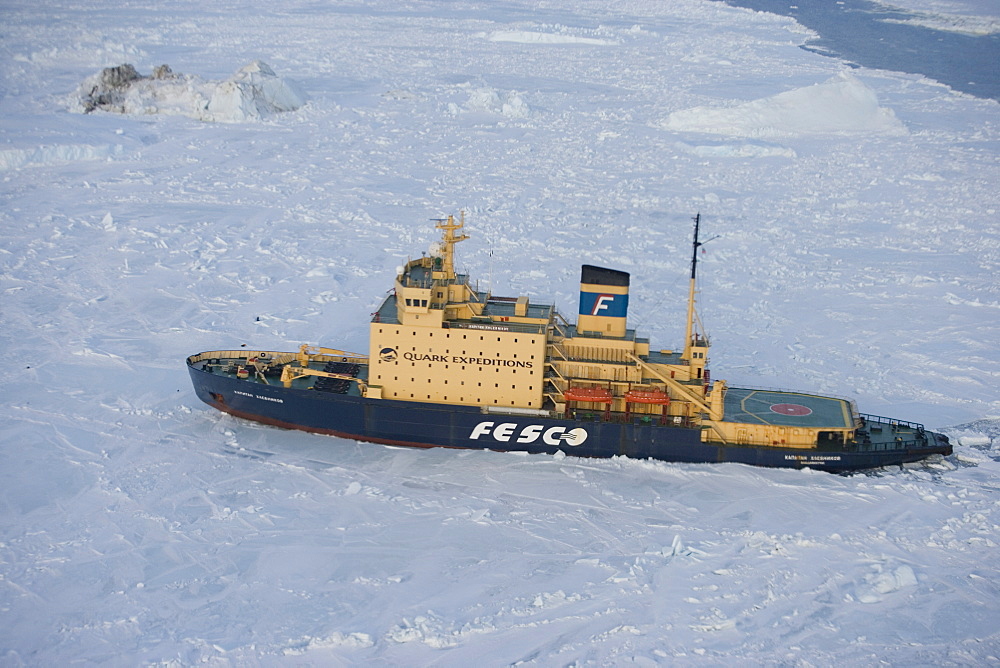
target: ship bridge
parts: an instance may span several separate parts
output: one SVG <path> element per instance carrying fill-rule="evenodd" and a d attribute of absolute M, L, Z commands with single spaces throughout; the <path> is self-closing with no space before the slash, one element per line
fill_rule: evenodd
<path fill-rule="evenodd" d="M 426 256 L 407 262 L 398 272 L 394 288 L 374 315 L 370 327 L 370 365 L 367 398 L 393 399 L 540 411 L 542 407 L 547 331 L 555 311 L 549 304 L 532 304 L 527 296 L 505 298 L 492 296 L 472 284 L 468 275 L 455 272 L 453 246 L 468 237 L 460 233 L 465 221 L 450 217 L 438 221 L 437 228 L 443 231 L 442 240 Z"/>

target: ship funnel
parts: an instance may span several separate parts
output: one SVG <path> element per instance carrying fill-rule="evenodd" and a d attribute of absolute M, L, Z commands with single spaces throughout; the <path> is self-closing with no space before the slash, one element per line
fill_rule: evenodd
<path fill-rule="evenodd" d="M 626 332 L 629 284 L 629 274 L 621 271 L 588 265 L 583 265 L 581 275 L 580 304 L 577 328 L 579 333 L 592 332 L 605 336 L 624 337 Z"/>

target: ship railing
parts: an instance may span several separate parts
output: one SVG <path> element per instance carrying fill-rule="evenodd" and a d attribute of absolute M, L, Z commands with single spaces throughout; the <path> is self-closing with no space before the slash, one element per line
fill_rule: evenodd
<path fill-rule="evenodd" d="M 389 294 L 380 306 L 372 315 L 372 322 L 388 324 L 399 324 L 396 306 L 396 296 L 393 294 Z"/>
<path fill-rule="evenodd" d="M 544 392 L 546 397 L 552 400 L 553 403 L 558 404 L 565 404 L 566 402 L 564 395 L 567 384 L 563 380 L 563 386 L 560 386 L 559 379 L 552 377 L 547 377 Z"/>
<path fill-rule="evenodd" d="M 785 387 L 760 386 L 756 385 L 751 386 L 737 385 L 730 385 L 731 388 L 768 392 L 798 394 L 809 396 L 821 396 L 827 398 L 838 399 L 849 403 L 853 406 L 855 402 L 851 398 L 846 396 L 828 393 L 818 394 L 814 391 Z M 857 415 L 857 411 L 853 414 Z"/>
<path fill-rule="evenodd" d="M 729 389 L 734 389 L 751 390 L 767 392 L 797 394 L 809 396 L 819 396 L 826 398 L 834 399 L 846 402 L 850 406 L 852 416 L 856 419 L 860 414 L 857 409 L 856 403 L 852 398 L 841 395 L 825 393 L 821 395 L 817 394 L 817 392 L 792 388 L 782 387 L 758 386 L 729 385 Z"/>
<path fill-rule="evenodd" d="M 604 411 L 600 411 L 592 409 L 574 409 L 573 415 L 576 419 L 584 421 L 603 422 L 618 424 L 626 424 L 673 427 L 685 427 L 689 428 L 697 426 L 697 422 L 690 418 L 683 416 L 667 415 L 647 413 L 627 413 L 615 411 L 608 414 Z"/>
<path fill-rule="evenodd" d="M 430 275 L 426 274 L 419 276 L 415 276 L 411 269 L 411 273 L 404 275 L 402 282 L 403 287 L 409 288 L 432 289 L 435 287 L 454 285 L 469 285 L 469 274 L 456 274 L 455 278 L 446 279 L 434 278 Z M 420 269 L 428 271 L 425 267 Z"/>
<path fill-rule="evenodd" d="M 892 440 L 884 439 L 867 441 L 862 439 L 848 440 L 845 444 L 838 441 L 824 441 L 820 443 L 805 445 L 796 445 L 761 439 L 745 439 L 741 438 L 734 441 L 710 438 L 710 442 L 716 442 L 731 446 L 759 447 L 814 450 L 818 452 L 873 452 L 923 448 L 931 445 L 925 437 L 914 434 L 912 438 L 898 437 Z"/>
<path fill-rule="evenodd" d="M 584 330 L 577 329 L 577 334 L 585 338 L 596 339 L 606 339 L 618 341 L 637 341 L 635 329 L 628 329 L 624 336 L 615 336 L 598 331 Z"/>
<path fill-rule="evenodd" d="M 549 363 L 546 363 L 545 379 L 553 379 L 557 378 L 564 382 L 569 382 L 567 378 L 553 365 Z"/>
<path fill-rule="evenodd" d="M 885 440 L 868 442 L 862 441 L 856 441 L 852 443 L 851 449 L 861 452 L 873 452 L 904 449 L 912 449 L 925 448 L 933 445 L 927 438 L 909 439 L 900 438 L 890 441 Z"/>
<path fill-rule="evenodd" d="M 568 360 L 571 358 L 566 351 L 558 344 L 550 341 L 548 345 L 554 351 L 564 360 Z"/>
<path fill-rule="evenodd" d="M 194 365 L 206 361 L 208 366 L 218 367 L 228 363 L 245 364 L 254 358 L 259 366 L 278 367 L 296 362 L 300 357 L 300 353 L 239 349 L 237 350 L 225 350 L 209 351 L 190 356 L 186 359 L 189 365 Z M 309 355 L 310 361 L 317 363 L 342 362 L 367 363 L 367 356 L 353 353 L 343 352 L 338 354 L 332 353 L 315 353 Z"/>
<path fill-rule="evenodd" d="M 500 331 L 533 334 L 537 334 L 541 333 L 541 326 L 521 323 L 498 321 L 468 322 L 459 321 L 449 321 L 446 323 L 449 328 L 494 331 Z"/>
<path fill-rule="evenodd" d="M 553 309 L 553 324 L 558 330 L 559 324 L 555 321 L 560 321 L 562 325 L 568 328 L 573 326 L 557 309 Z M 560 331 L 560 333 L 563 337 L 567 336 Z"/>
<path fill-rule="evenodd" d="M 901 427 L 911 429 L 922 432 L 925 429 L 923 424 L 892 418 L 885 417 L 862 413 L 857 414 L 868 425 L 875 423 L 886 425 L 896 428 Z"/>
<path fill-rule="evenodd" d="M 236 349 L 232 350 L 225 350 L 209 351 L 190 356 L 186 359 L 189 365 L 193 365 L 208 360 L 247 360 L 253 358 L 259 358 L 262 362 L 277 363 L 283 363 L 295 359 L 295 353 L 278 353 L 274 351 L 267 351 L 244 349 Z M 285 357 L 289 357 L 286 361 Z"/>

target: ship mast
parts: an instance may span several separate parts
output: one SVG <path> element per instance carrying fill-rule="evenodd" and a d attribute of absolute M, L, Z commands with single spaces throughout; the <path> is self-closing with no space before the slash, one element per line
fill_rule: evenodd
<path fill-rule="evenodd" d="M 469 238 L 466 234 L 456 235 L 455 231 L 464 228 L 464 211 L 461 211 L 459 221 L 456 225 L 453 215 L 449 215 L 446 219 L 435 219 L 436 224 L 436 228 L 444 231 L 443 238 L 444 245 L 441 270 L 444 274 L 446 279 L 455 279 L 454 262 L 454 245 L 459 242 Z"/>
<path fill-rule="evenodd" d="M 695 291 L 698 248 L 702 245 L 699 241 L 700 212 L 693 219 L 695 224 L 694 228 L 693 249 L 691 265 L 691 269 L 685 339 L 685 348 L 681 359 L 692 360 L 692 348 L 696 334 L 694 330 L 695 324 Z"/>

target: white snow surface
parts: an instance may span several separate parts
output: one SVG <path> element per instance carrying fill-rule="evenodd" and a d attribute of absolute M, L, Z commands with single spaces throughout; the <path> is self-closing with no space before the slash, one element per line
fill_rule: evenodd
<path fill-rule="evenodd" d="M 1000 243 L 997 102 L 964 96 L 917 75 L 857 69 L 797 48 L 810 34 L 788 19 L 700 0 L 549 3 L 248 2 L 143 4 L 68 0 L 58 3 L 5 3 L 0 63 L 0 222 L 0 344 L 5 352 L 0 410 L 0 664 L 19 665 L 356 665 L 985 666 L 1000 662 L 1000 390 Z M 366 351 L 368 319 L 404 260 L 437 239 L 429 220 L 466 208 L 471 239 L 458 246 L 459 264 L 500 293 L 553 301 L 571 316 L 583 262 L 632 272 L 630 323 L 664 349 L 682 337 L 691 216 L 702 213 L 706 243 L 700 266 L 700 313 L 713 337 L 713 375 L 739 385 L 781 386 L 855 397 L 863 411 L 917 421 L 953 435 L 956 455 L 930 463 L 845 477 L 820 472 L 390 448 L 268 428 L 218 414 L 194 398 L 183 361 L 192 352 L 240 346 L 285 349 L 308 343 Z M 161 63 L 215 82 L 258 58 L 300 85 L 309 102 L 294 111 L 209 124 L 184 115 L 69 114 L 64 100 L 93 72 L 127 62 L 146 73 Z M 701 124 L 664 125 L 691 109 L 705 110 Z M 847 103 L 855 124 L 831 132 Z"/>
<path fill-rule="evenodd" d="M 612 45 L 616 42 L 594 37 L 546 32 L 524 31 L 497 31 L 484 35 L 487 40 L 498 42 L 510 42 L 528 44 L 564 45 L 571 44 L 596 45 Z"/>

